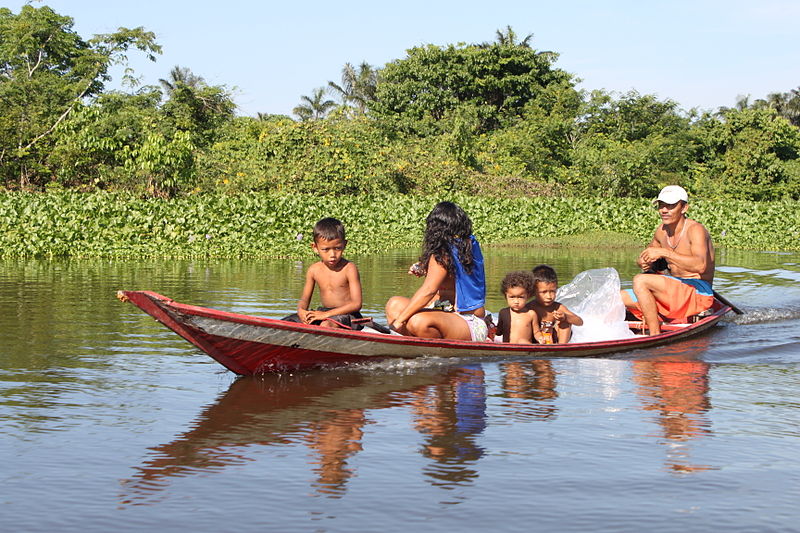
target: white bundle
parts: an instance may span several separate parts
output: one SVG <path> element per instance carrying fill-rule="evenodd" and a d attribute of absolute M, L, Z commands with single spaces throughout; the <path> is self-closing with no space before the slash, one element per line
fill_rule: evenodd
<path fill-rule="evenodd" d="M 621 285 L 618 273 L 614 268 L 591 269 L 580 273 L 569 283 L 558 288 L 557 300 L 583 319 L 583 326 L 572 326 L 573 333 L 570 342 L 574 343 L 622 339 L 634 336 L 625 322 L 625 307 L 619 294 Z"/>

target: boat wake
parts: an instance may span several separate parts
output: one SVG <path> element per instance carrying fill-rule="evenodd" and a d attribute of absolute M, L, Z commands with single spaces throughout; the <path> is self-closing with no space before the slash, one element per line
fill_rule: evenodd
<path fill-rule="evenodd" d="M 744 315 L 736 315 L 726 320 L 735 324 L 744 325 L 756 324 L 800 319 L 800 307 L 785 307 L 781 308 L 761 308 L 743 309 Z"/>

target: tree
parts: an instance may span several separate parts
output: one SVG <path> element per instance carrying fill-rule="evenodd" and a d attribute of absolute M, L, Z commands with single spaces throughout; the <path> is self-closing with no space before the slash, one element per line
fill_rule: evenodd
<path fill-rule="evenodd" d="M 731 111 L 743 111 L 749 109 L 771 109 L 777 112 L 778 115 L 786 119 L 794 126 L 800 127 L 800 87 L 784 93 L 769 93 L 765 99 L 757 99 L 751 103 L 750 100 L 750 95 L 738 96 L 735 107 L 731 108 L 722 106 L 718 109 L 716 116 L 723 119 Z"/>
<path fill-rule="evenodd" d="M 641 95 L 635 90 L 619 95 L 597 90 L 591 92 L 582 109 L 578 121 L 579 128 L 583 136 L 602 135 L 622 141 L 634 141 L 644 139 L 653 134 L 673 135 L 688 130 L 690 118 L 681 114 L 677 103 L 671 100 L 660 101 L 654 95 Z"/>
<path fill-rule="evenodd" d="M 174 91 L 179 87 L 183 86 L 193 89 L 198 89 L 206 86 L 205 80 L 200 76 L 195 75 L 189 68 L 185 67 L 176 66 L 171 69 L 169 79 L 159 79 L 159 82 L 164 89 L 167 96 L 171 96 Z"/>
<path fill-rule="evenodd" d="M 161 113 L 167 121 L 176 130 L 188 132 L 192 137 L 192 142 L 200 148 L 213 142 L 216 131 L 220 126 L 233 118 L 236 107 L 231 96 L 224 86 L 210 86 L 201 83 L 194 87 L 181 83 L 176 83 L 173 87 L 168 100 L 161 105 Z"/>
<path fill-rule="evenodd" d="M 319 119 L 324 117 L 336 104 L 333 100 L 325 99 L 326 92 L 324 86 L 314 90 L 310 97 L 305 95 L 301 96 L 301 104 L 297 106 L 293 109 L 293 113 L 302 121 Z"/>
<path fill-rule="evenodd" d="M 692 133 L 701 149 L 692 168 L 692 188 L 702 194 L 713 197 L 729 197 L 759 201 L 779 200 L 785 198 L 800 199 L 800 131 L 771 108 L 750 108 L 741 110 L 730 109 L 723 115 L 722 120 L 712 116 L 704 116 L 694 127 Z"/>
<path fill-rule="evenodd" d="M 380 75 L 375 100 L 369 106 L 373 114 L 391 129 L 425 135 L 440 133 L 436 123 L 460 105 L 468 105 L 477 110 L 481 132 L 493 130 L 521 114 L 526 104 L 546 87 L 554 83 L 572 83 L 570 74 L 552 67 L 556 54 L 541 54 L 528 46 L 500 44 L 487 45 L 450 45 L 446 47 L 431 45 L 409 49 L 406 58 L 387 63 Z"/>
<path fill-rule="evenodd" d="M 342 70 L 341 80 L 341 84 L 337 84 L 332 81 L 327 82 L 329 87 L 333 92 L 339 96 L 343 104 L 348 106 L 352 106 L 361 114 L 365 113 L 369 102 L 374 101 L 377 87 L 378 71 L 366 62 L 362 62 L 357 69 L 351 63 L 346 63 Z"/>
<path fill-rule="evenodd" d="M 520 46 L 530 48 L 530 43 L 533 37 L 533 34 L 528 34 L 521 40 L 517 41 L 517 35 L 509 24 L 507 25 L 504 31 L 500 29 L 496 30 L 496 43 L 501 45 L 512 46 Z"/>
<path fill-rule="evenodd" d="M 603 91 L 592 91 L 584 102 L 577 118 L 575 139 L 566 181 L 581 192 L 613 196 L 651 197 L 665 184 L 683 180 L 694 155 L 694 147 L 689 133 L 691 117 L 680 112 L 676 102 L 669 100 L 661 101 L 651 95 L 641 95 L 635 91 L 617 95 Z"/>
<path fill-rule="evenodd" d="M 115 91 L 100 95 L 88 105 L 80 105 L 59 126 L 54 133 L 54 145 L 47 158 L 48 166 L 54 169 L 54 176 L 60 184 L 70 186 L 93 187 L 138 186 L 124 168 L 130 164 L 127 160 L 133 150 L 142 144 L 147 134 L 162 128 L 158 105 L 162 95 L 156 87 L 148 86 L 133 94 Z"/>
<path fill-rule="evenodd" d="M 143 51 L 151 61 L 160 50 L 153 33 L 147 32 L 142 27 L 132 29 L 120 28 L 114 33 L 96 36 L 86 41 L 72 30 L 73 19 L 56 13 L 46 5 L 38 9 L 26 4 L 16 15 L 7 8 L 0 9 L 0 174 L 7 184 L 13 179 L 18 179 L 19 186 L 42 185 L 51 171 L 45 166 L 45 158 L 52 144 L 52 133 L 82 101 L 100 93 L 109 79 L 108 70 L 113 65 L 126 63 L 126 51 L 133 48 Z"/>
<path fill-rule="evenodd" d="M 765 107 L 772 108 L 781 116 L 785 118 L 796 127 L 800 127 L 800 87 L 785 93 L 773 93 L 769 94 L 764 102 Z"/>

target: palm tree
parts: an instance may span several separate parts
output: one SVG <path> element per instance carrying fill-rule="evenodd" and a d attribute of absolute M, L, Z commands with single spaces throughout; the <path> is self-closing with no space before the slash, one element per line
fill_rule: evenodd
<path fill-rule="evenodd" d="M 517 41 L 517 35 L 513 30 L 511 26 L 507 24 L 505 31 L 501 30 L 496 30 L 496 43 L 502 45 L 515 46 L 519 46 L 527 48 L 531 48 L 530 43 L 533 37 L 533 34 L 526 35 L 521 41 Z"/>
<path fill-rule="evenodd" d="M 496 30 L 495 34 L 496 38 L 494 43 L 483 43 L 477 46 L 483 48 L 487 48 L 493 46 L 516 46 L 529 49 L 532 49 L 531 42 L 533 38 L 533 34 L 527 34 L 522 40 L 518 40 L 518 36 L 508 24 L 504 30 Z M 554 63 L 560 55 L 558 53 L 550 51 L 535 51 L 535 55 L 550 64 Z"/>
<path fill-rule="evenodd" d="M 795 126 L 800 126 L 800 87 L 785 93 L 772 93 L 767 96 L 766 104 L 770 107 L 776 110 L 777 113 L 788 120 Z"/>
<path fill-rule="evenodd" d="M 305 95 L 301 96 L 301 104 L 297 106 L 293 109 L 293 113 L 302 121 L 319 119 L 324 117 L 336 104 L 332 99 L 325 100 L 325 88 L 321 87 L 314 90 L 310 97 Z"/>
<path fill-rule="evenodd" d="M 369 102 L 375 100 L 377 84 L 378 71 L 366 62 L 362 62 L 357 69 L 352 65 L 348 61 L 342 69 L 341 82 L 341 86 L 332 81 L 327 82 L 329 87 L 341 100 L 343 105 L 352 105 L 362 114 L 366 112 L 366 109 Z"/>
<path fill-rule="evenodd" d="M 159 81 L 168 96 L 172 94 L 178 86 L 183 86 L 195 89 L 199 88 L 205 85 L 205 80 L 200 76 L 195 75 L 188 67 L 181 67 L 177 65 L 170 70 L 169 80 L 165 79 L 159 79 Z"/>

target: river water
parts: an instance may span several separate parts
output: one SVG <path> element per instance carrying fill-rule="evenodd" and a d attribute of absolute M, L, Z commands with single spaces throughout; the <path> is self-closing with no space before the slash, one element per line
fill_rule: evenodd
<path fill-rule="evenodd" d="M 364 367 L 240 379 L 135 308 L 113 298 L 117 289 L 152 289 L 182 302 L 278 318 L 294 310 L 307 261 L 158 261 L 0 260 L 0 504 L 1 531 L 316 531 L 615 531 L 800 531 L 800 254 L 719 251 L 716 289 L 745 310 L 701 337 L 666 347 L 620 354 L 601 359 L 391 361 Z M 504 273 L 546 262 L 556 267 L 563 284 L 584 269 L 613 265 L 629 281 L 636 250 L 585 251 L 556 249 L 486 248 L 491 311 L 503 306 L 498 286 Z M 398 252 L 377 257 L 355 257 L 365 286 L 365 313 L 382 318 L 382 305 L 392 293 L 411 294 L 418 282 L 404 274 L 414 252 Z"/>

